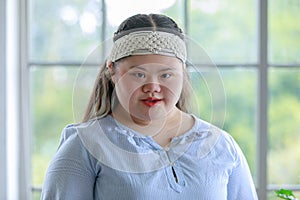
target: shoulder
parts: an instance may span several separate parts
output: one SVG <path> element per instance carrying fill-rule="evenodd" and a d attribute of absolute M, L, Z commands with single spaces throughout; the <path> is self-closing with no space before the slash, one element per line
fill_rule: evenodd
<path fill-rule="evenodd" d="M 201 134 L 198 135 L 214 136 L 212 137 L 219 138 L 217 139 L 233 145 L 235 142 L 232 136 L 226 131 L 206 121 L 201 119 L 198 117 L 194 116 L 195 122 L 194 129 Z"/>
<path fill-rule="evenodd" d="M 203 140 L 203 144 L 206 148 L 203 149 L 208 149 L 210 150 L 205 153 L 202 151 L 203 156 L 207 155 L 207 154 L 212 152 L 217 152 L 222 154 L 226 154 L 232 158 L 232 159 L 236 160 L 236 157 L 241 153 L 240 148 L 234 139 L 229 133 L 222 129 L 208 122 L 197 117 L 193 117 L 195 118 L 195 124 L 194 128 L 196 129 L 197 134 L 197 138 Z"/>
<path fill-rule="evenodd" d="M 88 159 L 92 159 L 101 160 L 103 156 L 107 154 L 110 149 L 114 146 L 112 142 L 108 136 L 115 134 L 109 134 L 114 130 L 112 130 L 115 125 L 111 117 L 106 116 L 102 118 L 94 119 L 87 122 L 76 124 L 72 124 L 68 125 L 64 128 L 62 132 L 61 139 L 58 151 L 58 155 L 61 154 L 69 156 L 76 156 L 81 155 Z"/>
<path fill-rule="evenodd" d="M 94 133 L 95 129 L 95 124 L 99 125 L 98 124 L 98 120 L 92 120 L 85 123 L 74 124 L 70 124 L 65 127 L 62 132 L 59 146 L 56 153 L 53 158 L 50 166 L 52 170 L 62 165 L 65 168 L 69 166 L 76 166 L 76 171 L 80 170 L 84 173 L 88 173 L 94 176 L 100 170 L 100 166 L 98 161 L 92 153 L 90 148 L 96 146 L 89 146 L 90 142 L 95 140 L 96 133 Z"/>
<path fill-rule="evenodd" d="M 87 141 L 93 141 L 93 139 L 97 139 L 97 134 L 101 128 L 101 123 L 102 119 L 95 119 L 87 122 L 75 124 L 70 124 L 64 127 L 62 131 L 58 149 L 57 154 L 60 155 L 70 156 L 78 154 L 88 150 L 87 147 Z"/>
<path fill-rule="evenodd" d="M 61 134 L 60 144 L 64 143 L 65 141 L 74 139 L 75 138 L 80 137 L 87 134 L 91 135 L 95 134 L 106 125 L 108 121 L 107 117 L 103 117 L 105 118 L 95 119 L 93 119 L 86 122 L 74 124 L 69 124 L 64 127 Z"/>

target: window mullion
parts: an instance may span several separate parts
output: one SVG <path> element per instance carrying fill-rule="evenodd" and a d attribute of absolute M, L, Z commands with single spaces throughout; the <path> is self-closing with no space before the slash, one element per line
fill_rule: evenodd
<path fill-rule="evenodd" d="M 105 0 L 102 0 L 100 5 L 102 10 L 102 22 L 101 33 L 101 37 L 100 35 L 101 41 L 99 42 L 102 42 L 101 53 L 102 51 L 101 60 L 104 61 L 105 59 L 105 51 L 106 53 L 105 49 L 108 47 L 106 47 L 106 43 L 104 42 L 106 39 L 107 22 L 107 12 Z"/>
<path fill-rule="evenodd" d="M 20 109 L 20 138 L 19 157 L 20 161 L 19 170 L 19 181 L 20 195 L 24 200 L 28 199 L 32 199 L 31 184 L 31 145 L 30 118 L 30 107 L 29 98 L 30 94 L 29 83 L 29 72 L 28 63 L 29 59 L 28 34 L 29 25 L 28 16 L 28 11 L 29 5 L 28 0 L 19 1 L 19 7 L 20 11 L 19 18 L 19 27 L 20 31 L 19 36 L 19 48 L 20 64 L 19 64 L 21 80 L 20 81 L 20 86 L 21 99 L 19 99 Z"/>
<path fill-rule="evenodd" d="M 268 48 L 267 50 L 268 42 L 268 0 L 258 0 L 258 44 L 258 56 L 259 60 L 258 77 L 258 96 L 257 119 L 257 123 L 258 129 L 257 134 L 257 182 L 259 199 L 263 200 L 267 199 L 267 156 L 268 138 L 267 136 L 268 132 L 267 130 L 268 118 L 267 114 L 268 110 Z"/>
<path fill-rule="evenodd" d="M 6 0 L 2 1 L 0 1 L 0 94 L 0 148 L 0 160 L 4 161 L 5 164 L 0 165 L 0 199 L 7 199 L 7 169 L 6 165 L 7 157 L 7 151 L 6 146 L 7 148 L 6 137 L 7 132 L 6 129 L 6 44 Z"/>
<path fill-rule="evenodd" d="M 189 6 L 189 0 L 184 0 L 183 12 L 184 22 L 184 31 L 187 36 L 189 32 L 189 16 L 190 12 L 188 11 L 190 11 Z"/>

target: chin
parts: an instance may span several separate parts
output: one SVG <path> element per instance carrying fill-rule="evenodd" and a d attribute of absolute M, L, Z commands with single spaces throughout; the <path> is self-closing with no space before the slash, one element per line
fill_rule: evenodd
<path fill-rule="evenodd" d="M 142 113 L 140 112 L 136 113 L 132 113 L 131 116 L 136 119 L 140 121 L 151 122 L 151 121 L 162 120 L 166 118 L 167 114 L 163 109 L 159 108 L 157 109 L 153 109 L 146 111 L 148 112 Z"/>

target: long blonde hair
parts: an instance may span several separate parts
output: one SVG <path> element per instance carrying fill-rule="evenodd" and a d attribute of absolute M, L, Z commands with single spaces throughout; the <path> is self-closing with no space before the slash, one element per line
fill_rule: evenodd
<path fill-rule="evenodd" d="M 106 62 L 104 62 L 100 68 L 100 69 L 96 78 L 92 92 L 86 109 L 85 114 L 83 118 L 83 122 L 85 122 L 96 117 L 100 118 L 105 116 L 109 114 L 111 111 L 112 94 L 114 89 L 114 84 L 111 79 L 111 76 L 106 66 Z"/>

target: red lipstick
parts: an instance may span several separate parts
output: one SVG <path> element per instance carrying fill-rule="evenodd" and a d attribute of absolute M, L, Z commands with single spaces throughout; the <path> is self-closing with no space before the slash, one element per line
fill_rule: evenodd
<path fill-rule="evenodd" d="M 143 102 L 146 106 L 151 107 L 159 104 L 162 100 L 160 99 L 150 97 L 142 100 Z"/>

